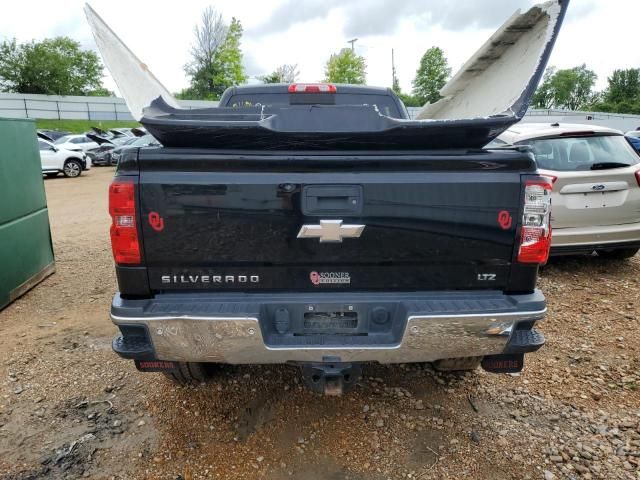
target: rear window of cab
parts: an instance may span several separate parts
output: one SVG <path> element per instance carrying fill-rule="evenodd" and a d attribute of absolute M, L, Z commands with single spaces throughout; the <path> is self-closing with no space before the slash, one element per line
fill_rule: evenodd
<path fill-rule="evenodd" d="M 403 118 L 398 106 L 391 97 L 384 95 L 369 94 L 349 93 L 339 93 L 332 96 L 333 104 L 338 105 L 375 105 L 383 115 L 395 118 Z M 262 105 L 267 106 L 287 106 L 291 105 L 289 93 L 260 93 L 258 94 L 236 94 L 231 96 L 225 106 L 234 108 L 243 107 L 258 106 Z"/>

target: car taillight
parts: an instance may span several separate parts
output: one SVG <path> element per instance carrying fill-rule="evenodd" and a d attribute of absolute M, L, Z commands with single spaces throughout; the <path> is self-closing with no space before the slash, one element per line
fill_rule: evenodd
<path fill-rule="evenodd" d="M 289 93 L 336 93 L 337 89 L 335 85 L 322 83 L 318 83 L 316 84 L 293 84 L 289 85 L 288 90 Z"/>
<path fill-rule="evenodd" d="M 135 193 L 135 184 L 115 181 L 110 185 L 109 192 L 109 212 L 112 218 L 112 223 L 110 231 L 112 248 L 114 259 L 117 264 L 139 264 L 141 260 L 136 218 Z"/>
<path fill-rule="evenodd" d="M 531 264 L 543 264 L 547 262 L 551 245 L 552 228 L 550 224 L 552 181 L 549 177 L 544 179 L 525 181 L 524 207 L 517 262 Z"/>
<path fill-rule="evenodd" d="M 640 170 L 639 170 L 635 172 L 635 176 L 638 184 L 640 187 Z"/>

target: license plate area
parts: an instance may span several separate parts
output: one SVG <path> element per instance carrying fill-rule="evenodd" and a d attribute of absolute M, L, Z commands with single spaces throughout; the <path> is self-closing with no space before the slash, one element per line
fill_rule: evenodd
<path fill-rule="evenodd" d="M 595 209 L 617 207 L 624 204 L 627 195 L 627 191 L 618 191 L 608 192 L 597 192 L 581 193 L 566 195 L 566 206 L 570 209 Z"/>
<path fill-rule="evenodd" d="M 265 343 L 272 347 L 311 346 L 336 346 L 395 345 L 400 342 L 406 323 L 406 311 L 403 305 L 395 302 L 378 302 L 372 297 L 371 302 L 344 303 L 307 302 L 303 301 L 284 304 L 270 304 L 264 306 L 259 320 Z"/>
<path fill-rule="evenodd" d="M 308 335 L 309 334 L 352 334 L 357 333 L 358 323 L 358 313 L 351 311 L 345 312 L 339 311 L 337 312 L 305 312 L 303 316 L 303 332 L 298 334 Z M 361 335 L 366 335 L 366 332 L 362 332 Z"/>

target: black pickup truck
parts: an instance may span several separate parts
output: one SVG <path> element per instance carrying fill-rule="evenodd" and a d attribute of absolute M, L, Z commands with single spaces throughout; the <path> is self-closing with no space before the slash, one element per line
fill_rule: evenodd
<path fill-rule="evenodd" d="M 495 372 L 520 371 L 525 353 L 540 349 L 545 339 L 533 326 L 545 316 L 545 299 L 536 286 L 538 267 L 546 262 L 550 244 L 550 180 L 537 174 L 535 161 L 526 147 L 485 151 L 483 138 L 500 131 L 481 122 L 425 129 L 415 142 L 418 122 L 407 121 L 407 110 L 391 90 L 341 85 L 314 84 L 236 87 L 225 92 L 218 109 L 177 113 L 162 105 L 165 114 L 147 119 L 145 127 L 167 147 L 135 149 L 123 154 L 109 192 L 112 242 L 120 291 L 113 300 L 111 316 L 121 332 L 112 345 L 120 356 L 135 360 L 139 371 L 162 371 L 181 382 L 204 382 L 213 364 L 291 364 L 301 366 L 305 382 L 317 392 L 336 393 L 352 388 L 366 362 L 394 363 L 431 362 L 440 370 L 484 369 Z"/>

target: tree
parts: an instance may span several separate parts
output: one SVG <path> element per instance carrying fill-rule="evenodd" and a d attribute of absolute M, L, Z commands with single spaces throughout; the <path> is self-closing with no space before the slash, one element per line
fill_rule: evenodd
<path fill-rule="evenodd" d="M 266 84 L 279 83 L 294 83 L 298 79 L 299 73 L 297 64 L 293 65 L 287 64 L 283 64 L 277 68 L 270 74 L 258 77 L 259 80 Z"/>
<path fill-rule="evenodd" d="M 552 80 L 556 72 L 556 67 L 551 66 L 545 71 L 542 82 L 536 91 L 532 99 L 532 104 L 535 108 L 548 109 L 553 108 L 555 100 L 554 89 L 552 82 Z"/>
<path fill-rule="evenodd" d="M 541 85 L 536 92 L 533 99 L 533 103 L 536 107 L 543 108 L 563 108 L 571 110 L 578 110 L 594 102 L 594 95 L 593 88 L 597 79 L 597 75 L 584 64 L 570 69 L 555 70 L 554 67 L 550 67 L 545 74 L 543 81 Z"/>
<path fill-rule="evenodd" d="M 618 104 L 623 102 L 636 103 L 640 100 L 640 69 L 615 70 L 612 75 L 608 79 L 608 88 L 604 95 L 604 101 L 608 103 Z"/>
<path fill-rule="evenodd" d="M 418 99 L 421 104 L 430 103 L 434 103 L 441 98 L 439 91 L 443 88 L 451 74 L 451 69 L 442 49 L 438 47 L 430 47 L 422 57 L 413 84 L 413 95 Z"/>
<path fill-rule="evenodd" d="M 116 96 L 115 92 L 109 90 L 105 87 L 100 87 L 94 90 L 93 90 L 86 93 L 87 96 L 104 97 L 114 97 Z"/>
<path fill-rule="evenodd" d="M 209 6 L 203 12 L 201 16 L 201 24 L 194 27 L 195 41 L 191 48 L 191 61 L 185 65 L 185 71 L 191 78 L 191 84 L 189 88 L 181 92 L 180 96 L 198 98 L 210 98 L 214 93 L 215 86 L 213 82 L 213 78 L 218 67 L 217 54 L 227 35 L 228 28 L 222 19 L 222 15 Z"/>
<path fill-rule="evenodd" d="M 415 96 L 410 94 L 406 94 L 402 92 L 396 92 L 399 97 L 402 101 L 406 107 L 421 107 L 426 103 L 422 101 L 422 100 Z"/>
<path fill-rule="evenodd" d="M 95 52 L 88 50 L 82 50 L 79 43 L 67 37 L 58 37 L 38 42 L 33 41 L 29 43 L 18 44 L 16 40 L 6 41 L 0 44 L 0 90 L 11 92 L 56 95 L 84 95 L 102 89 L 103 66 Z"/>
<path fill-rule="evenodd" d="M 353 50 L 344 48 L 340 53 L 331 55 L 325 66 L 325 82 L 335 83 L 358 84 L 364 84 L 366 81 L 366 63 L 364 57 L 356 55 Z"/>
<path fill-rule="evenodd" d="M 400 99 L 406 107 L 420 107 L 424 105 L 424 102 L 421 102 L 416 96 L 409 94 L 403 92 L 399 84 L 398 80 L 394 75 L 392 89 L 394 92 Z"/>
<path fill-rule="evenodd" d="M 240 42 L 243 31 L 240 21 L 233 17 L 225 39 L 218 52 L 218 58 L 219 68 L 217 73 L 214 77 L 215 89 L 217 94 L 221 95 L 226 88 L 244 83 L 247 79 L 242 62 L 242 53 L 240 47 Z"/>
<path fill-rule="evenodd" d="M 570 69 L 562 70 L 558 70 L 554 76 L 553 84 L 555 91 L 555 105 L 561 107 L 571 110 L 577 110 L 588 104 L 593 94 L 593 88 L 598 76 L 584 65 Z"/>
<path fill-rule="evenodd" d="M 191 49 L 191 60 L 185 67 L 185 71 L 191 78 L 191 86 L 179 93 L 180 98 L 211 99 L 218 99 L 226 88 L 243 83 L 246 79 L 242 62 L 242 54 L 240 48 L 240 42 L 242 35 L 242 27 L 239 21 L 233 17 L 230 25 L 225 24 L 220 13 L 216 12 L 212 7 L 208 7 L 202 12 L 201 23 L 194 28 L 195 41 Z"/>

